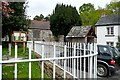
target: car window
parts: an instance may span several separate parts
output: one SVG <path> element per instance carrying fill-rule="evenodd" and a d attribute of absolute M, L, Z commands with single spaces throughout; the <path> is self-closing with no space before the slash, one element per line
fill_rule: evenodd
<path fill-rule="evenodd" d="M 99 52 L 102 54 L 109 54 L 109 49 L 107 47 L 103 46 L 99 46 Z"/>
<path fill-rule="evenodd" d="M 119 56 L 120 55 L 119 51 L 118 51 L 113 47 L 111 47 L 111 49 L 113 53 L 113 55 L 114 55 L 117 56 L 115 55 Z"/>

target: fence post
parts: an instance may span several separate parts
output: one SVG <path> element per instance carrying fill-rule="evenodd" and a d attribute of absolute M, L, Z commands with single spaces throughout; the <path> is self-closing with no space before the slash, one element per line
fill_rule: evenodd
<path fill-rule="evenodd" d="M 83 74 L 82 73 L 82 57 L 80 57 L 79 62 L 80 62 L 79 67 L 80 65 L 80 75 L 79 73 L 81 79 Z M 81 56 L 82 52 L 82 43 L 80 43 L 80 51 L 79 56 Z"/>
<path fill-rule="evenodd" d="M 94 57 L 90 56 L 90 74 L 90 78 L 92 78 L 92 68 L 93 66 L 92 65 L 94 64 L 92 60 L 94 60 L 92 58 Z M 92 50 L 93 48 L 92 44 L 90 44 L 90 55 L 92 54 Z"/>
<path fill-rule="evenodd" d="M 2 45 L 0 45 L 0 62 L 2 62 Z M 2 63 L 0 63 L 0 80 L 2 80 Z"/>
<path fill-rule="evenodd" d="M 55 80 L 55 60 L 53 60 L 53 77 Z M 53 45 L 54 47 L 54 59 L 55 59 L 56 47 L 57 46 Z"/>
<path fill-rule="evenodd" d="M 15 43 L 15 60 L 17 60 L 17 43 Z M 17 63 L 15 63 L 15 76 L 14 76 L 16 80 L 17 78 Z"/>
<path fill-rule="evenodd" d="M 76 68 L 77 73 L 76 75 L 78 79 L 79 77 L 79 68 L 78 70 L 79 66 L 79 58 L 76 58 L 76 62 L 77 70 Z M 78 51 L 79 52 L 78 50 L 81 48 L 78 47 L 80 47 L 78 43 L 76 43 L 76 56 L 80 56 L 79 55 Z"/>
<path fill-rule="evenodd" d="M 67 59 L 67 64 L 68 68 L 67 66 L 68 71 L 70 71 L 70 66 L 69 68 L 70 64 L 70 59 Z M 66 50 L 69 51 L 67 53 L 67 57 L 70 57 L 70 49 Z M 66 45 L 69 47 L 70 46 L 70 42 L 66 42 Z"/>
<path fill-rule="evenodd" d="M 83 72 L 84 70 L 84 74 L 83 78 L 86 78 L 86 57 L 83 58 L 84 62 L 84 69 Z M 84 42 L 84 57 L 86 54 L 86 44 Z M 82 64 L 82 66 L 83 66 L 83 65 Z"/>
<path fill-rule="evenodd" d="M 29 79 L 31 79 L 31 62 L 29 62 Z M 29 45 L 29 61 L 31 58 L 31 45 Z"/>
<path fill-rule="evenodd" d="M 88 65 L 87 63 L 88 67 L 88 74 L 90 73 L 90 63 L 91 65 L 90 61 L 90 57 L 89 57 L 88 58 Z M 89 52 L 89 55 L 90 56 L 90 43 L 86 44 L 88 45 L 88 48 L 87 48 Z M 90 75 L 87 75 L 89 79 L 89 77 Z"/>
<path fill-rule="evenodd" d="M 42 72 L 41 77 L 43 80 L 44 76 L 44 61 L 42 61 Z M 42 60 L 44 57 L 44 45 L 42 45 Z"/>
<path fill-rule="evenodd" d="M 94 58 L 94 78 L 97 78 L 97 55 L 95 55 Z M 97 46 L 95 42 L 94 44 L 94 54 L 98 53 L 97 52 Z"/>
<path fill-rule="evenodd" d="M 64 80 L 66 77 L 66 59 L 64 59 Z M 67 54 L 66 49 L 67 51 L 66 47 L 67 48 L 65 44 L 64 46 L 64 58 L 66 58 L 66 52 Z"/>
<path fill-rule="evenodd" d="M 74 78 L 76 78 L 76 68 L 77 64 L 75 64 L 76 62 L 76 58 L 72 59 L 74 60 Z M 76 42 L 74 45 L 74 58 L 76 55 Z"/>

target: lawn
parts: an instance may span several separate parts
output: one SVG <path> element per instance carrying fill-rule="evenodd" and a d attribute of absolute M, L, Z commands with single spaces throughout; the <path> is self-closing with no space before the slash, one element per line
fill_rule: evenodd
<path fill-rule="evenodd" d="M 29 65 L 28 67 L 29 63 L 28 62 L 24 63 L 26 62 L 22 63 L 24 62 L 20 63 L 18 63 L 18 68 L 17 66 L 18 72 L 17 71 L 18 75 L 18 78 L 28 78 L 29 74 Z M 2 69 L 2 77 L 5 78 L 14 78 L 14 64 L 3 64 Z M 32 71 L 31 69 L 32 73 L 32 78 L 41 78 L 41 70 L 38 64 L 40 63 L 38 62 L 32 62 Z M 28 54 L 29 56 L 28 51 L 28 50 L 27 48 L 25 53 L 23 53 L 23 49 L 22 48 L 18 48 L 18 58 L 28 59 Z M 3 48 L 3 56 L 6 56 L 7 54 L 7 48 Z M 12 51 L 12 53 L 10 57 L 10 58 L 14 57 L 14 54 L 15 50 L 13 47 L 11 53 Z M 32 58 L 36 58 L 34 54 L 32 52 Z M 47 78 L 49 77 L 45 74 L 44 77 Z"/>

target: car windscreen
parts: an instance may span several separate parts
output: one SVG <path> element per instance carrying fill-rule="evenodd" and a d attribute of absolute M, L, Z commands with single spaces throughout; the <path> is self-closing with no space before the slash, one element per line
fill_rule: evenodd
<path fill-rule="evenodd" d="M 103 55 L 110 54 L 110 52 L 109 47 L 105 46 L 99 46 L 98 48 L 98 52 L 102 54 Z"/>

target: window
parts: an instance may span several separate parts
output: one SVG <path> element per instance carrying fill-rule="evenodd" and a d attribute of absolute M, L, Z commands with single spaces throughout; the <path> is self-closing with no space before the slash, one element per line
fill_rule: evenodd
<path fill-rule="evenodd" d="M 113 53 L 114 56 L 119 56 L 120 53 L 119 52 L 115 47 L 111 47 L 111 49 Z"/>
<path fill-rule="evenodd" d="M 107 45 L 112 46 L 114 46 L 114 42 L 107 42 Z"/>
<path fill-rule="evenodd" d="M 106 55 L 106 53 L 109 54 L 109 50 L 108 47 L 104 46 L 99 46 L 99 51 L 101 54 Z"/>
<path fill-rule="evenodd" d="M 107 27 L 107 34 L 109 35 L 113 35 L 114 33 L 114 27 Z"/>

